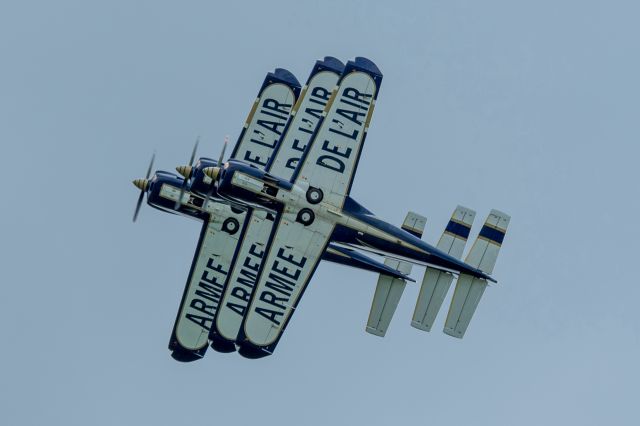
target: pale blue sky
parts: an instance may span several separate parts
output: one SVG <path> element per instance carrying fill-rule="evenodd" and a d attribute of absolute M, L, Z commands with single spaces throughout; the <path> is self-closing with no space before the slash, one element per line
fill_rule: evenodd
<path fill-rule="evenodd" d="M 5 188 L 0 224 L 0 336 L 0 417 L 6 425 L 237 424 L 435 424 L 442 425 L 637 424 L 640 346 L 638 262 L 638 185 L 640 70 L 640 6 L 634 1 L 440 1 L 400 2 L 330 1 L 210 2 L 122 1 L 5 1 L 0 4 L 0 171 Z M 376 275 L 322 263 L 273 357 L 254 361 L 210 351 L 203 360 L 186 365 L 171 360 L 166 347 L 199 232 L 199 223 L 144 208 L 135 226 L 130 222 L 137 195 L 131 180 L 144 174 L 151 151 L 158 150 L 157 166 L 168 170 L 187 161 L 195 137 L 202 134 L 201 155 L 216 156 L 225 133 L 236 138 L 265 73 L 284 66 L 304 82 L 315 60 L 329 54 L 345 61 L 359 55 L 372 59 L 385 75 L 352 195 L 380 217 L 399 224 L 409 208 L 429 217 L 424 239 L 435 243 L 457 203 L 476 209 L 480 220 L 494 207 L 513 216 L 494 275 L 500 282 L 488 289 L 463 341 L 442 334 L 444 311 L 430 334 L 409 327 L 418 285 L 408 286 L 384 340 L 364 332 Z"/>

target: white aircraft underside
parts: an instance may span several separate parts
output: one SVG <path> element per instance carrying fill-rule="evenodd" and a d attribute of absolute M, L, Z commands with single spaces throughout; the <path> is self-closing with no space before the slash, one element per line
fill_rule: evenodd
<path fill-rule="evenodd" d="M 372 61 L 360 57 L 344 65 L 333 57 L 317 62 L 303 89 L 288 71 L 280 69 L 268 74 L 251 109 L 231 156 L 227 162 L 200 159 L 196 165 L 178 167 L 185 180 L 158 172 L 152 180 L 135 180 L 151 206 L 203 220 L 203 228 L 178 313 L 169 346 L 177 360 L 188 361 L 202 357 L 209 345 L 221 352 L 237 350 L 245 357 L 260 358 L 273 352 L 320 260 L 327 260 L 377 272 L 379 276 L 366 331 L 384 337 L 413 264 L 427 266 L 411 325 L 428 332 L 454 278 L 458 277 L 444 332 L 462 338 L 474 313 L 492 271 L 509 222 L 509 215 L 493 210 L 464 262 L 460 260 L 475 214 L 472 210 L 457 207 L 439 243 L 433 247 L 420 239 L 427 219 L 410 211 L 401 228 L 383 222 L 349 196 L 383 76 Z M 386 257 L 383 264 L 352 249 L 374 253 Z"/>

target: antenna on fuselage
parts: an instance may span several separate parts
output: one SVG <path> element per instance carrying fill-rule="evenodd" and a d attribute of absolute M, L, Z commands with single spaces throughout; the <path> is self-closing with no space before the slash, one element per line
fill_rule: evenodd
<path fill-rule="evenodd" d="M 134 185 L 140 189 L 140 194 L 138 198 L 133 218 L 133 222 L 135 222 L 139 213 L 140 208 L 144 197 L 144 194 L 148 188 L 148 180 L 150 176 L 153 166 L 155 158 L 155 151 L 151 158 L 146 175 L 145 179 L 135 179 L 133 182 Z"/>

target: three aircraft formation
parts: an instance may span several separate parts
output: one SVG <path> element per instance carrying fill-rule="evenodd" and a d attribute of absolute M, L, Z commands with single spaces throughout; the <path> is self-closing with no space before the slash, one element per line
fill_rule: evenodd
<path fill-rule="evenodd" d="M 172 356 L 179 361 L 192 361 L 203 357 L 209 345 L 218 352 L 238 352 L 249 359 L 272 355 L 321 259 L 379 273 L 366 331 L 384 337 L 406 283 L 413 264 L 426 266 L 411 325 L 428 332 L 456 275 L 457 281 L 443 332 L 462 339 L 475 310 L 492 273 L 510 218 L 497 210 L 491 211 L 464 262 L 460 260 L 476 214 L 472 210 L 457 206 L 436 247 L 420 239 L 427 219 L 411 211 L 400 228 L 381 220 L 349 195 L 382 80 L 382 73 L 372 61 L 359 57 L 345 65 L 332 56 L 317 61 L 304 87 L 289 71 L 278 69 L 266 76 L 229 159 L 224 161 L 224 147 L 218 159 L 201 158 L 194 164 L 197 142 L 188 165 L 176 167 L 181 176 L 159 170 L 151 177 L 153 157 L 145 178 L 133 182 L 141 190 L 134 216 L 135 221 L 145 194 L 149 205 L 163 211 L 192 217 L 204 222 L 169 343 Z M 363 252 L 384 256 L 382 263 Z"/>

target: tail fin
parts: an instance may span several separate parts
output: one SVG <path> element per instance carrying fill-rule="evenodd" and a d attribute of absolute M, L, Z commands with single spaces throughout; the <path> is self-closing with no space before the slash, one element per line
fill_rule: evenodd
<path fill-rule="evenodd" d="M 415 307 L 411 324 L 415 328 L 426 331 L 430 331 L 454 277 L 451 273 L 431 268 L 427 268 L 424 275 L 419 295 Z M 475 217 L 475 211 L 458 205 L 454 211 L 449 222 L 438 243 L 437 248 L 459 259 L 463 252 L 472 225 Z"/>
<path fill-rule="evenodd" d="M 380 274 L 378 280 L 367 323 L 366 332 L 382 337 L 384 336 L 396 309 L 406 284 L 404 280 L 384 274 Z M 401 228 L 421 238 L 426 222 L 426 218 L 413 212 L 409 212 Z M 384 263 L 388 266 L 393 268 L 405 275 L 410 274 L 412 266 L 410 263 L 387 258 Z"/>
<path fill-rule="evenodd" d="M 475 278 L 467 274 L 460 274 L 458 279 L 445 324 L 444 332 L 454 337 L 462 338 L 473 316 L 487 283 L 484 279 Z M 487 274 L 492 274 L 511 216 L 496 210 L 492 210 L 464 262 L 480 269 Z"/>

